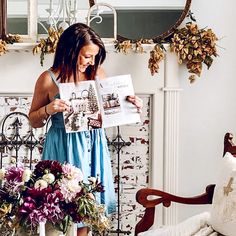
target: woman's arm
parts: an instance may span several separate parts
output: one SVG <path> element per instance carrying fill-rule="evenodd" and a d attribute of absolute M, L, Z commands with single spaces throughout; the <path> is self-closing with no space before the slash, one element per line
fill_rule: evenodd
<path fill-rule="evenodd" d="M 54 99 L 54 96 L 58 93 L 58 89 L 54 82 L 52 80 L 48 72 L 47 71 L 43 73 L 42 73 L 38 79 L 36 83 L 32 102 L 31 107 L 29 113 L 29 119 L 31 123 L 32 127 L 36 128 L 43 127 L 46 122 L 45 122 L 48 118 L 51 115 L 56 113 L 57 112 L 62 112 L 70 109 L 69 105 L 64 101 L 60 99 Z"/>
<path fill-rule="evenodd" d="M 30 110 L 29 113 L 29 119 L 31 123 L 32 127 L 37 128 L 44 126 L 46 120 L 49 116 L 46 105 L 50 102 L 49 98 L 48 89 L 49 84 L 46 72 L 42 73 L 44 74 L 41 74 L 36 83 L 35 86 L 33 97 Z"/>

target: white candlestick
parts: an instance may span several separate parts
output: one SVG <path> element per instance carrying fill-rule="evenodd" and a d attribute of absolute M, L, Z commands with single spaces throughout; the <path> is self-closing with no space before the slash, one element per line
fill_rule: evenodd
<path fill-rule="evenodd" d="M 72 223 L 73 231 L 72 236 L 77 236 L 77 228 L 78 228 L 76 223 Z"/>
<path fill-rule="evenodd" d="M 77 8 L 77 0 L 74 0 L 74 9 L 76 12 Z"/>
<path fill-rule="evenodd" d="M 50 9 L 52 12 L 53 6 L 53 0 L 50 0 Z"/>
<path fill-rule="evenodd" d="M 45 222 L 40 222 L 39 225 L 39 236 L 45 236 Z"/>

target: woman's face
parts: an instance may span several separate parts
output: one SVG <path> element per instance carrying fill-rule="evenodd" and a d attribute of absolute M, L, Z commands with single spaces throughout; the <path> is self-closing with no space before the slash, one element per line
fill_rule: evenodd
<path fill-rule="evenodd" d="M 78 68 L 79 72 L 85 72 L 85 71 L 89 65 L 94 65 L 95 61 L 95 57 L 98 53 L 99 51 L 99 47 L 95 44 L 91 43 L 81 48 L 78 58 Z"/>

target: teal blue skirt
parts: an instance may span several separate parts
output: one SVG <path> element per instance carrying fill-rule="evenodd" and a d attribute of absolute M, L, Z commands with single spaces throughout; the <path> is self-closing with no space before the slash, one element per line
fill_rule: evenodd
<path fill-rule="evenodd" d="M 116 210 L 116 206 L 115 193 L 112 172 L 109 150 L 108 151 L 107 141 L 104 129 L 94 129 L 89 131 L 85 131 L 72 133 L 66 133 L 65 131 L 62 113 L 57 113 L 51 117 L 51 122 L 52 124 L 48 131 L 44 145 L 42 160 L 56 160 L 62 163 L 69 163 L 81 169 L 83 173 L 84 177 L 84 181 L 86 181 L 88 176 L 97 177 L 104 187 L 105 191 L 96 195 L 96 200 L 102 204 L 106 204 L 107 213 L 110 214 Z"/>

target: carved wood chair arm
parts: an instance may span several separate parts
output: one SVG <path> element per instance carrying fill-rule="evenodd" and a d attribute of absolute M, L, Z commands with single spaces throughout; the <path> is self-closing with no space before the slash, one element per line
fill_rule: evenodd
<path fill-rule="evenodd" d="M 166 192 L 155 189 L 148 188 L 140 189 L 136 194 L 136 201 L 142 205 L 146 208 L 143 216 L 140 221 L 136 224 L 135 229 L 135 236 L 139 235 L 138 234 L 138 233 L 146 231 L 152 226 L 154 222 L 155 212 L 155 206 L 162 203 L 165 207 L 169 207 L 171 204 L 171 202 L 175 202 L 185 204 L 211 204 L 212 202 L 213 195 L 215 186 L 213 183 L 212 185 L 208 185 L 206 188 L 205 193 L 202 194 L 197 196 L 191 197 L 182 197 L 173 195 Z M 157 196 L 160 198 L 151 199 L 147 199 L 151 196 Z"/>
<path fill-rule="evenodd" d="M 206 188 L 205 193 L 202 194 L 197 196 L 191 197 L 182 197 L 170 194 L 166 192 L 158 190 L 159 189 L 144 188 L 139 190 L 136 194 L 136 201 L 142 205 L 146 208 L 150 208 L 162 203 L 165 207 L 169 207 L 172 201 L 173 202 L 174 202 L 186 204 L 211 204 L 214 191 L 215 185 L 208 185 Z M 152 196 L 157 196 L 160 198 L 151 199 L 147 199 Z"/>

